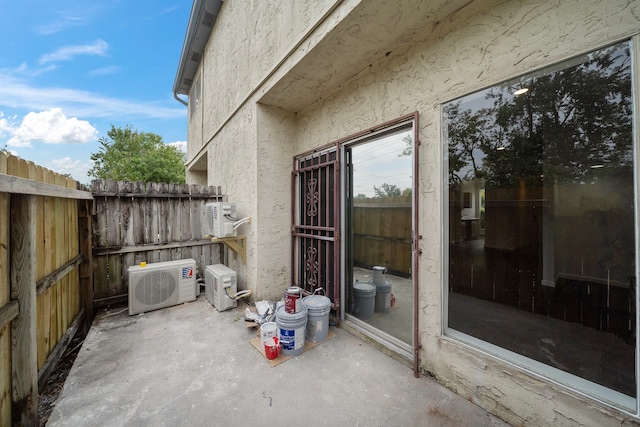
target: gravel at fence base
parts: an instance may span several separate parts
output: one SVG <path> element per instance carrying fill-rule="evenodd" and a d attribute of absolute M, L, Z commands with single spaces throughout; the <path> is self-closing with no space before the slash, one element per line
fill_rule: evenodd
<path fill-rule="evenodd" d="M 84 340 L 85 336 L 79 331 L 69 345 L 68 349 L 58 363 L 50 376 L 43 392 L 39 394 L 39 423 L 41 427 L 45 426 L 59 396 L 62 391 L 64 384 Z"/>

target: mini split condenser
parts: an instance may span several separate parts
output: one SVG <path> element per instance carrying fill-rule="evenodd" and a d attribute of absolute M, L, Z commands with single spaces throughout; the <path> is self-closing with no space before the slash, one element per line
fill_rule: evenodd
<path fill-rule="evenodd" d="M 129 311 L 130 315 L 158 309 L 195 300 L 197 295 L 196 268 L 196 262 L 192 259 L 180 260 L 136 265 L 128 268 L 129 288 Z"/>
<path fill-rule="evenodd" d="M 205 269 L 205 298 L 219 311 L 224 311 L 236 307 L 237 303 L 235 296 L 237 292 L 237 279 L 235 271 L 222 264 L 209 265 Z"/>

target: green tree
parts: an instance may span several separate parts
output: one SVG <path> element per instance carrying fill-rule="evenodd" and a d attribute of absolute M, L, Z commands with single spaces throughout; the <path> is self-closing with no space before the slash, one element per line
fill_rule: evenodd
<path fill-rule="evenodd" d="M 535 187 L 543 184 L 591 182 L 599 177 L 629 173 L 633 171 L 632 87 L 631 56 L 627 45 L 615 45 L 593 54 L 584 62 L 522 78 L 518 80 L 493 87 L 485 93 L 485 102 L 476 99 L 455 102 L 445 107 L 447 121 L 450 185 L 476 178 L 484 178 L 490 188 L 508 188 L 524 182 Z M 516 97 L 513 89 L 526 87 L 529 91 Z"/>
<path fill-rule="evenodd" d="M 100 151 L 91 155 L 94 164 L 87 175 L 101 179 L 106 179 L 151 182 L 185 183 L 185 155 L 175 147 L 165 144 L 158 134 L 136 131 L 129 125 L 124 128 L 117 128 L 112 125 L 111 130 L 107 132 L 108 137 L 99 138 Z"/>
<path fill-rule="evenodd" d="M 401 196 L 401 190 L 397 185 L 393 184 L 384 183 L 379 187 L 374 186 L 375 196 L 376 198 L 397 197 Z"/>

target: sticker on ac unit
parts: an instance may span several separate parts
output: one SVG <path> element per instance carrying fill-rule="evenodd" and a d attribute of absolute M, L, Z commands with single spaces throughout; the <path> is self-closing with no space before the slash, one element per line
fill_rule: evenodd
<path fill-rule="evenodd" d="M 193 267 L 183 267 L 182 270 L 182 279 L 189 279 L 193 277 Z"/>

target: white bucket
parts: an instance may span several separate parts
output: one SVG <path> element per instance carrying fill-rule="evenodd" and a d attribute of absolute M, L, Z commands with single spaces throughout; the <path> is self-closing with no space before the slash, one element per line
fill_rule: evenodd
<path fill-rule="evenodd" d="M 308 311 L 308 318 L 306 328 L 306 333 L 305 338 L 312 342 L 320 342 L 325 340 L 328 336 L 329 322 L 329 315 L 331 307 L 331 301 L 328 297 L 321 295 L 311 295 L 303 298 L 302 302 Z"/>
<path fill-rule="evenodd" d="M 261 346 L 264 346 L 264 342 L 268 339 L 272 337 L 276 337 L 277 335 L 277 324 L 274 322 L 266 322 L 260 326 L 260 336 Z"/>
<path fill-rule="evenodd" d="M 385 275 L 387 272 L 387 268 L 383 266 L 374 266 L 373 268 L 372 266 L 373 278 L 373 284 L 376 285 L 382 285 L 385 283 L 385 279 L 386 279 Z"/>
<path fill-rule="evenodd" d="M 302 306 L 299 312 L 295 313 L 287 313 L 284 305 L 277 308 L 276 313 L 276 321 L 278 328 L 278 337 L 282 347 L 281 354 L 285 356 L 294 356 L 302 353 L 304 350 L 305 337 L 308 311 L 306 307 Z"/>

